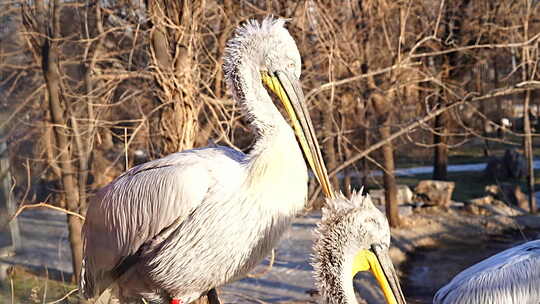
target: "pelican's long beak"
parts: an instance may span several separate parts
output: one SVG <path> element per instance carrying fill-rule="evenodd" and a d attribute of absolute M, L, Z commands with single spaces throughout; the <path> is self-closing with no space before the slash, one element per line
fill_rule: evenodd
<path fill-rule="evenodd" d="M 370 250 L 362 250 L 356 255 L 353 264 L 353 276 L 360 271 L 371 271 L 382 289 L 384 296 L 388 304 L 406 304 L 405 298 L 402 291 L 393 265 L 386 249 L 379 245 L 373 245 Z"/>
<path fill-rule="evenodd" d="M 272 75 L 267 72 L 262 72 L 262 79 L 266 86 L 270 88 L 278 97 L 284 106 L 286 111 L 289 116 L 301 147 L 308 162 L 317 179 L 321 185 L 324 192 L 327 197 L 334 197 L 334 191 L 332 191 L 326 168 L 321 153 L 313 127 L 310 116 L 304 101 L 304 96 L 299 81 L 282 71 L 278 71 Z"/>

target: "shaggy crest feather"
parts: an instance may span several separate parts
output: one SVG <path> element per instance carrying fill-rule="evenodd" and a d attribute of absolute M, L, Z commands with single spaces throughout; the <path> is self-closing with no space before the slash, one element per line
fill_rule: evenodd
<path fill-rule="evenodd" d="M 349 200 L 341 193 L 336 193 L 336 197 L 332 199 L 327 199 L 327 204 L 322 211 L 323 216 L 315 231 L 316 237 L 312 259 L 316 284 L 326 302 L 336 304 L 350 303 L 349 301 L 355 297 L 352 288 L 352 276 L 349 281 L 350 270 L 346 264 L 359 249 L 368 249 L 373 240 L 388 247 L 390 240 L 388 223 L 385 217 L 373 204 L 369 195 L 361 195 L 362 191 L 353 193 Z M 376 237 L 374 232 L 386 231 L 389 233 L 381 233 Z"/>
<path fill-rule="evenodd" d="M 237 29 L 233 37 L 227 43 L 224 53 L 224 60 L 223 69 L 226 83 L 234 98 L 238 103 L 253 128 L 260 134 L 275 130 L 277 124 L 284 125 L 286 122 L 274 105 L 270 96 L 263 86 L 260 72 L 265 71 L 273 73 L 277 70 L 286 71 L 293 77 L 299 78 L 301 66 L 300 54 L 293 38 L 284 26 L 286 20 L 272 17 L 267 17 L 260 22 L 253 20 L 249 20 Z"/>
<path fill-rule="evenodd" d="M 261 62 L 264 57 L 266 52 L 265 48 L 270 40 L 280 41 L 280 38 L 290 36 L 285 27 L 285 20 L 270 16 L 263 19 L 261 23 L 254 19 L 249 20 L 241 26 L 237 28 L 233 38 L 228 41 L 224 53 L 223 61 L 224 59 L 223 69 L 226 83 L 234 98 L 246 113 L 249 121 L 256 120 L 255 113 L 262 111 L 255 109 L 246 98 L 253 98 L 253 96 L 247 97 L 245 88 L 251 87 L 250 83 L 250 79 L 253 75 L 242 75 L 241 67 L 245 67 L 247 63 L 261 65 L 252 69 L 259 70 L 263 64 Z M 257 130 L 266 127 L 260 122 L 253 125 Z M 294 48 L 298 51 L 295 45 L 288 45 L 287 48 Z M 262 99 L 260 97 L 255 99 Z"/>
<path fill-rule="evenodd" d="M 346 211 L 351 210 L 357 208 L 362 208 L 368 202 L 364 202 L 368 200 L 371 202 L 371 198 L 367 195 L 362 195 L 363 191 L 363 187 L 358 191 L 354 190 L 351 195 L 351 199 L 347 199 L 342 192 L 336 190 L 335 198 L 326 198 L 326 204 L 322 210 L 323 216 L 334 213 L 342 211 Z"/>
<path fill-rule="evenodd" d="M 223 63 L 223 69 L 227 85 L 232 90 L 234 94 L 238 94 L 238 73 L 237 69 L 244 53 L 267 36 L 271 35 L 282 30 L 286 31 L 285 26 L 286 19 L 276 18 L 269 16 L 264 18 L 260 24 L 256 19 L 251 19 L 247 21 L 241 26 L 236 29 L 234 37 L 229 40 L 224 51 Z"/>

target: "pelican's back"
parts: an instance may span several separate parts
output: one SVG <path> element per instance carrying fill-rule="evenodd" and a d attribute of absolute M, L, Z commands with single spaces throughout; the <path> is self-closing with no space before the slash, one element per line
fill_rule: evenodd
<path fill-rule="evenodd" d="M 453 303 L 468 304 L 479 304 L 483 303 L 498 304 L 540 304 L 540 240 L 535 240 L 506 250 L 480 262 L 466 269 L 453 278 L 451 282 L 440 289 L 436 294 L 433 301 L 434 304 L 449 304 Z"/>

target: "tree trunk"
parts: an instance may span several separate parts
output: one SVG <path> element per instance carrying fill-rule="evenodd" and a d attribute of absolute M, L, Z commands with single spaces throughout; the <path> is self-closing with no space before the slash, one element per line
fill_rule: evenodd
<path fill-rule="evenodd" d="M 21 249 L 21 240 L 18 219 L 14 218 L 9 221 L 9 217 L 15 214 L 18 207 L 12 193 L 13 185 L 13 180 L 11 174 L 11 170 L 9 162 L 8 148 L 6 142 L 0 142 L 0 193 L 1 193 L 0 197 L 4 202 L 7 213 L 0 217 L 0 227 L 5 227 L 9 224 L 9 229 L 11 240 L 11 244 L 6 247 L 0 247 L 0 257 L 5 254 L 12 255 Z"/>
<path fill-rule="evenodd" d="M 500 138 L 504 138 L 506 130 L 506 126 L 502 124 L 502 118 L 506 118 L 503 112 L 503 101 L 504 99 L 500 97 L 495 97 L 497 114 L 496 118 L 496 122 L 501 125 L 498 127 L 497 132 L 497 137 Z M 500 87 L 499 74 L 499 66 L 498 61 L 496 56 L 492 59 L 492 63 L 494 75 L 494 87 Z"/>
<path fill-rule="evenodd" d="M 234 28 L 229 18 L 225 18 L 222 20 L 223 26 L 222 24 L 221 32 L 218 39 L 218 50 L 221 58 L 226 45 L 227 39 L 229 39 L 231 33 Z M 222 65 L 217 65 L 216 68 L 217 70 L 215 75 L 214 86 L 214 93 L 217 98 L 221 98 L 224 92 L 222 87 L 223 81 L 223 76 Z M 230 16 L 234 15 L 234 4 L 232 0 L 223 0 L 223 9 L 226 16 Z"/>
<path fill-rule="evenodd" d="M 151 39 L 151 51 L 157 67 L 155 78 L 161 90 L 156 94 L 162 104 L 167 104 L 160 113 L 159 123 L 160 133 L 162 138 L 161 153 L 166 154 L 192 148 L 196 140 L 198 125 L 198 114 L 202 104 L 201 100 L 196 100 L 195 89 L 198 85 L 197 70 L 193 61 L 199 14 L 204 11 L 205 2 L 199 2 L 195 5 L 190 1 L 174 1 L 165 0 L 149 2 L 148 8 L 153 27 Z M 172 22 L 179 27 L 173 29 L 164 25 L 168 22 Z"/>
<path fill-rule="evenodd" d="M 323 146 L 323 150 L 325 154 L 325 158 L 328 169 L 331 170 L 337 166 L 337 156 L 335 146 L 335 140 L 333 124 L 333 117 L 334 113 L 332 104 L 325 104 L 325 110 L 321 111 L 324 136 Z M 333 189 L 340 190 L 339 184 L 339 180 L 336 174 L 335 176 L 331 177 L 330 179 Z"/>
<path fill-rule="evenodd" d="M 69 146 L 69 138 L 65 132 L 69 129 L 64 118 L 64 112 L 61 106 L 61 90 L 58 49 L 58 42 L 60 30 L 59 20 L 60 16 L 60 7 L 59 0 L 54 0 L 53 5 L 52 16 L 51 39 L 45 39 L 42 47 L 43 57 L 42 66 L 47 86 L 49 101 L 49 108 L 52 120 L 55 139 L 57 146 L 60 163 L 59 164 L 61 171 L 61 180 L 68 210 L 75 212 L 79 212 L 79 204 L 78 189 L 76 179 L 76 172 L 73 166 Z M 77 217 L 68 215 L 68 221 L 69 237 L 72 254 L 73 274 L 78 283 L 81 268 L 82 258 L 82 244 L 81 235 L 82 221 Z"/>
<path fill-rule="evenodd" d="M 489 68 L 487 64 L 484 60 L 480 60 L 476 65 L 475 71 L 475 89 L 478 95 L 481 96 L 485 93 L 484 86 L 489 81 L 488 77 L 488 70 Z M 484 147 L 483 149 L 484 155 L 487 159 L 490 155 L 490 150 L 488 136 L 488 131 L 490 120 L 486 117 L 482 119 L 482 135 L 484 138 Z M 487 114 L 486 103 L 484 102 L 480 102 L 479 109 L 480 113 Z"/>
<path fill-rule="evenodd" d="M 370 145 L 370 135 L 371 133 L 370 122 L 367 109 L 363 111 L 363 115 L 364 114 L 362 118 L 363 120 L 363 126 L 362 132 L 363 144 L 364 148 L 368 148 Z M 369 164 L 368 159 L 364 157 L 361 161 L 362 173 L 361 185 L 367 185 L 368 183 L 368 179 L 370 172 Z M 367 108 L 367 104 L 366 107 Z"/>
<path fill-rule="evenodd" d="M 434 137 L 435 152 L 434 163 L 433 179 L 438 180 L 446 180 L 447 178 L 448 155 L 447 136 L 444 135 L 447 133 L 446 119 L 447 115 L 445 112 L 435 117 L 434 130 L 435 130 Z"/>
<path fill-rule="evenodd" d="M 347 169 L 342 172 L 344 172 L 343 183 L 343 190 L 345 194 L 347 197 L 351 197 L 353 184 L 352 183 L 351 173 L 352 173 L 350 169 Z M 345 143 L 343 150 L 344 148 L 345 159 L 350 159 L 351 156 L 352 158 L 352 153 L 348 145 L 346 144 Z"/>
<path fill-rule="evenodd" d="M 447 180 L 448 153 L 448 147 L 449 121 L 450 117 L 448 113 L 444 112 L 435 118 L 434 151 L 434 166 L 433 179 L 440 180 Z M 466 10 L 471 0 L 462 0 L 459 2 L 448 2 L 445 7 L 444 12 L 444 39 L 459 44 L 461 37 L 461 27 Z M 460 77 L 462 71 L 461 64 L 458 52 L 452 52 L 443 56 L 443 64 L 438 68 L 444 71 L 440 79 L 442 83 L 452 82 Z M 440 107 L 447 106 L 451 101 L 452 97 L 449 93 L 443 98 L 444 91 L 440 90 L 438 101 Z"/>
<path fill-rule="evenodd" d="M 537 211 L 536 200 L 534 189 L 535 182 L 534 175 L 532 141 L 530 118 L 530 103 L 532 91 L 528 89 L 525 93 L 525 98 L 523 108 L 523 123 L 524 133 L 523 146 L 527 163 L 527 184 L 529 200 L 529 208 L 531 213 L 535 213 Z M 522 81 L 530 80 L 534 80 L 537 67 L 536 66 L 531 47 L 523 47 L 522 52 L 522 59 L 523 63 L 522 72 Z M 528 1 L 526 4 L 523 27 L 524 34 L 524 38 L 528 40 L 529 34 L 529 29 L 531 17 L 533 10 L 531 6 L 533 1 Z"/>
<path fill-rule="evenodd" d="M 94 105 L 98 103 L 96 99 L 94 90 L 96 85 L 92 75 L 96 62 L 96 57 L 100 56 L 103 38 L 103 27 L 101 21 L 101 9 L 99 1 L 95 5 L 95 26 L 98 31 L 98 37 L 91 37 L 89 32 L 85 32 L 87 40 L 96 39 L 94 43 L 88 42 L 86 48 L 85 54 L 91 54 L 81 64 L 81 70 L 85 71 L 84 76 L 84 85 L 86 93 L 85 100 L 86 103 L 76 112 L 80 113 L 84 113 L 81 118 L 82 124 L 79 124 L 78 119 L 73 112 L 71 117 L 73 133 L 77 150 L 77 157 L 79 165 L 78 175 L 79 197 L 79 208 L 82 214 L 86 215 L 88 195 L 87 196 L 88 188 L 87 187 L 90 168 L 90 161 L 92 158 L 95 134 L 97 129 L 97 120 Z M 85 10 L 85 22 L 88 22 L 89 6 Z M 83 24 L 81 28 L 89 28 L 92 24 Z M 95 45 L 92 52 L 91 45 Z"/>
<path fill-rule="evenodd" d="M 393 153 L 393 146 L 391 141 L 389 141 L 382 147 L 382 151 L 384 162 L 384 167 L 383 180 L 385 191 L 386 213 L 391 227 L 398 227 L 400 224 L 398 209 L 397 194 L 397 188 L 395 176 L 395 165 Z M 389 124 L 387 122 L 378 129 L 382 139 L 391 137 L 391 130 Z"/>
<path fill-rule="evenodd" d="M 525 98 L 523 110 L 524 110 L 523 124 L 524 128 L 524 133 L 523 146 L 527 163 L 527 186 L 529 201 L 529 207 L 530 213 L 536 213 L 537 210 L 535 193 L 534 188 L 535 182 L 534 173 L 533 158 L 534 158 L 532 146 L 532 140 L 529 110 L 530 101 L 531 97 L 531 91 L 527 90 L 525 94 Z"/>
<path fill-rule="evenodd" d="M 383 158 L 383 180 L 385 191 L 386 214 L 391 227 L 398 227 L 400 224 L 397 201 L 397 188 L 395 176 L 395 166 L 393 152 L 393 146 L 391 141 L 387 141 L 382 147 L 381 150 Z M 388 102 L 389 97 L 388 97 L 375 93 L 372 96 L 373 106 L 378 117 L 380 138 L 383 140 L 390 137 L 391 133 L 391 109 L 390 102 Z"/>

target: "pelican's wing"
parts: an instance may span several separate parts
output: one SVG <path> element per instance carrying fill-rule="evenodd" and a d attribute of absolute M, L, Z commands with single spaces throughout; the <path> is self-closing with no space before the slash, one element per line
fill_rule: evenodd
<path fill-rule="evenodd" d="M 160 233 L 166 232 L 168 227 L 180 223 L 204 201 L 209 192 L 214 192 L 231 187 L 230 191 L 235 191 L 233 184 L 241 180 L 243 172 L 241 164 L 244 154 L 228 148 L 220 147 L 218 148 L 196 149 L 173 154 L 166 157 L 143 164 L 129 170 L 98 192 L 89 205 L 83 230 L 84 250 L 81 289 L 84 295 L 90 298 L 99 295 L 118 277 L 130 261 L 136 259 L 141 246 L 155 240 Z"/>
<path fill-rule="evenodd" d="M 433 303 L 438 304 L 460 303 L 467 304 L 480 303 L 503 304 L 537 304 L 540 298 L 540 240 L 535 240 L 506 250 L 474 265 L 466 269 L 453 278 L 451 282 L 444 286 L 436 293 Z"/>

